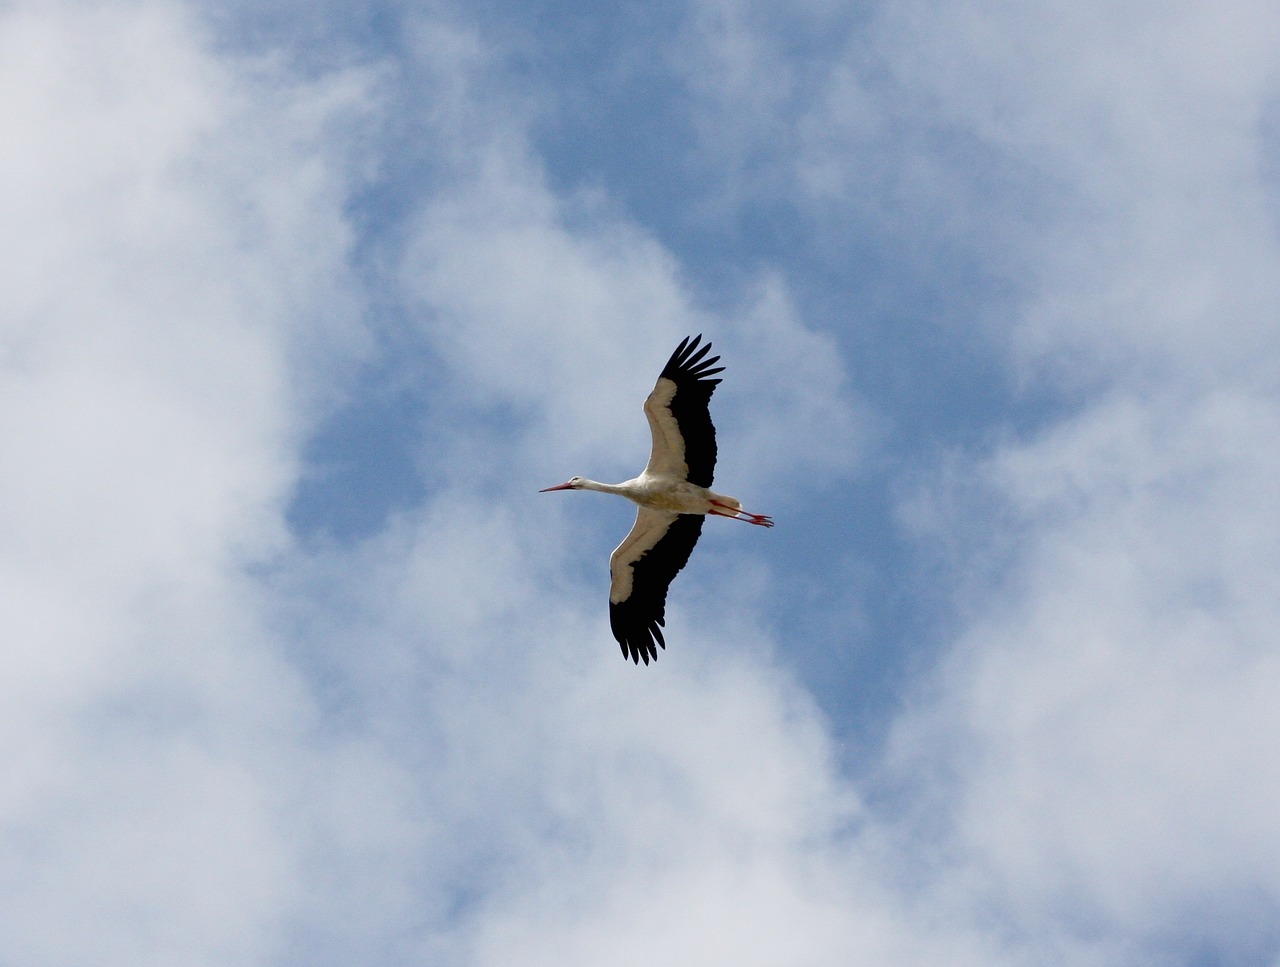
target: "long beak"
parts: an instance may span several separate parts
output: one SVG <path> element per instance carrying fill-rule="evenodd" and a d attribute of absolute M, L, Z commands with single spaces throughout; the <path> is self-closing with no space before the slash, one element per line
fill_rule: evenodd
<path fill-rule="evenodd" d="M 542 489 L 538 492 L 548 492 L 572 489 L 571 484 L 567 482 L 562 484 Z"/>

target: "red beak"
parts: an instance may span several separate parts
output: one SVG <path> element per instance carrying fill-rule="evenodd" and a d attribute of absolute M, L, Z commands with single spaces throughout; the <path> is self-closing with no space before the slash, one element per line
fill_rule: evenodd
<path fill-rule="evenodd" d="M 542 489 L 538 492 L 547 492 L 563 490 L 572 489 L 571 484 L 567 482 L 562 484 Z"/>

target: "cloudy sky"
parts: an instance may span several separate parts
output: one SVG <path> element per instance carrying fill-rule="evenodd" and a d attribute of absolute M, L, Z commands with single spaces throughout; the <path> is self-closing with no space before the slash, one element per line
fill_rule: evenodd
<path fill-rule="evenodd" d="M 348 967 L 1014 965 L 1252 965 L 1280 963 L 1280 192 L 1280 7 L 1265 0 L 1013 2 L 676 0 L 608 5 L 574 0 L 10 0 L 0 6 L 0 965 Z M 670 596 L 668 650 L 649 668 L 624 663 L 607 627 L 607 556 L 633 516 L 622 500 L 535 491 L 575 474 L 620 480 L 640 470 L 649 448 L 640 403 L 679 337 L 710 337 L 728 369 L 713 404 L 722 447 L 717 486 L 779 522 L 773 532 L 714 521 Z"/>

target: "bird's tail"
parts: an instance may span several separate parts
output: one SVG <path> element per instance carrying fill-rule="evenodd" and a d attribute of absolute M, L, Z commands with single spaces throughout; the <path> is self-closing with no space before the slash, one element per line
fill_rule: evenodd
<path fill-rule="evenodd" d="M 741 501 L 736 498 L 712 492 L 710 498 L 712 503 L 722 508 L 726 508 L 735 511 L 741 511 Z"/>

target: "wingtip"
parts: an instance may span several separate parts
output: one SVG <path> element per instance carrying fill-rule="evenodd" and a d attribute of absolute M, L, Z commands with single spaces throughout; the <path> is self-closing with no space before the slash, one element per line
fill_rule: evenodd
<path fill-rule="evenodd" d="M 702 333 L 682 339 L 663 369 L 661 376 L 675 380 L 685 379 L 706 384 L 715 385 L 721 380 L 708 378 L 725 370 L 723 366 L 715 367 L 720 360 L 720 355 L 708 356 L 712 348 L 712 342 L 701 343 Z"/>
<path fill-rule="evenodd" d="M 623 639 L 619 640 L 620 648 L 624 661 L 630 659 L 637 666 L 642 663 L 647 666 L 652 661 L 656 662 L 659 648 L 665 649 L 665 644 L 659 630 L 655 628 L 649 629 L 651 636 L 642 640 Z"/>

